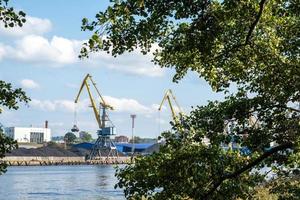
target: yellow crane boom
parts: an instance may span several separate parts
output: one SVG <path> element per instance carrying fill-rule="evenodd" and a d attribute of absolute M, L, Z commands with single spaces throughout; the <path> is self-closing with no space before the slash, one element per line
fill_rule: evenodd
<path fill-rule="evenodd" d="M 91 75 L 89 74 L 87 74 L 83 80 L 81 86 L 77 95 L 74 102 L 77 103 L 84 87 L 86 87 L 89 97 L 91 104 L 91 106 L 93 109 L 94 114 L 99 127 L 100 128 L 104 127 L 105 116 L 102 116 L 102 120 L 100 115 L 100 111 L 97 107 L 96 102 L 91 92 L 89 81 L 91 82 L 95 89 L 97 93 L 100 98 L 100 105 L 105 109 L 109 109 L 113 110 L 113 107 L 106 103 L 104 99 L 96 86 L 96 84 L 93 80 Z"/>
<path fill-rule="evenodd" d="M 179 116 L 177 116 L 177 115 L 174 108 L 172 102 L 172 98 L 179 110 L 179 115 L 183 115 L 184 114 L 179 105 L 171 89 L 168 89 L 165 93 L 165 94 L 158 109 L 160 112 L 165 101 L 168 101 L 168 104 L 170 108 L 172 114 L 173 120 L 177 123 L 179 123 Z"/>

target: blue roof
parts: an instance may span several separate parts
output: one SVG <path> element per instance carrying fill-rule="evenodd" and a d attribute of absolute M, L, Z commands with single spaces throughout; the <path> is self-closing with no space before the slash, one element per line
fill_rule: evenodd
<path fill-rule="evenodd" d="M 134 148 L 137 149 L 145 149 L 153 145 L 155 143 L 136 143 L 138 144 L 134 144 Z M 132 143 L 117 143 L 116 146 L 123 147 L 132 148 Z"/>
<path fill-rule="evenodd" d="M 81 143 L 73 145 L 73 147 L 87 149 L 92 149 L 92 145 L 93 147 L 94 143 L 83 142 L 85 143 Z"/>
<path fill-rule="evenodd" d="M 132 151 L 132 145 L 133 147 L 132 143 L 117 143 L 116 146 L 118 150 L 119 151 L 125 153 L 127 153 Z M 154 144 L 152 143 L 136 143 L 138 144 L 134 144 L 134 151 L 137 152 L 141 152 L 145 151 L 148 148 Z"/>
<path fill-rule="evenodd" d="M 86 142 L 82 142 L 84 143 L 74 144 L 73 147 L 87 149 L 91 149 L 93 147 L 94 143 Z M 137 149 L 146 149 L 153 145 L 155 143 L 136 143 L 138 144 L 134 144 L 134 148 Z M 132 143 L 115 143 L 116 147 L 119 149 L 126 147 L 127 148 L 132 148 Z"/>
<path fill-rule="evenodd" d="M 115 143 L 116 147 L 119 152 L 130 152 L 132 148 L 132 143 Z M 141 152 L 153 145 L 155 143 L 137 143 L 133 145 L 135 146 L 134 147 L 135 151 L 140 152 Z M 81 143 L 73 145 L 73 147 L 78 148 L 88 149 L 89 150 L 93 148 L 94 143 L 93 143 L 83 142 L 85 143 Z"/>

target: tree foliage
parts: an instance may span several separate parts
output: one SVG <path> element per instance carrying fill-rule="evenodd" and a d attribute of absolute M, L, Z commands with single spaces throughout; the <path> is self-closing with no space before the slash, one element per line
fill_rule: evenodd
<path fill-rule="evenodd" d="M 155 138 L 142 138 L 138 136 L 134 136 L 134 143 L 154 143 L 158 140 Z M 132 137 L 129 141 L 129 143 L 132 143 Z"/>
<path fill-rule="evenodd" d="M 299 172 L 298 174 L 288 178 L 284 177 L 275 178 L 261 185 L 256 188 L 257 193 L 255 195 L 253 199 L 260 200 L 267 200 L 265 199 L 272 200 L 298 200 L 300 195 Z"/>
<path fill-rule="evenodd" d="M 76 135 L 71 132 L 69 132 L 65 134 L 64 139 L 67 144 L 71 144 L 75 142 L 76 138 Z"/>
<path fill-rule="evenodd" d="M 83 131 L 82 131 L 79 133 L 81 142 L 91 142 L 93 140 L 92 135 L 87 132 Z"/>
<path fill-rule="evenodd" d="M 7 83 L 1 80 L 0 81 L 0 113 L 2 112 L 1 108 L 2 106 L 11 109 L 17 110 L 19 107 L 18 103 L 23 102 L 27 103 L 30 99 L 26 95 L 24 91 L 20 88 L 14 89 L 11 84 L 12 83 Z M 0 21 L 5 26 L 3 27 L 8 28 L 16 26 L 22 26 L 26 21 L 25 17 L 25 13 L 23 11 L 15 12 L 13 8 L 8 6 L 8 0 L 0 0 Z M 8 153 L 13 149 L 17 148 L 17 142 L 10 138 L 9 138 L 3 134 L 3 130 L 0 130 L 0 159 L 4 157 L 6 153 Z M 0 163 L 0 174 L 5 173 L 7 165 L 4 163 Z"/>
<path fill-rule="evenodd" d="M 27 103 L 30 99 L 26 96 L 24 91 L 21 90 L 23 89 L 17 88 L 18 89 L 13 89 L 11 84 L 0 80 L 0 114 L 1 112 L 1 106 L 11 109 L 17 110 L 19 108 L 18 103 L 23 102 Z M 0 159 L 4 157 L 6 153 L 8 153 L 12 150 L 16 148 L 17 148 L 17 142 L 10 138 L 5 135 L 4 134 L 2 129 L 0 127 Z M 6 170 L 7 165 L 4 163 L 0 163 L 0 174 L 4 173 Z"/>
<path fill-rule="evenodd" d="M 174 68 L 176 72 L 172 80 L 178 82 L 189 71 L 195 71 L 208 82 L 214 91 L 226 93 L 226 98 L 223 102 L 213 101 L 204 106 L 198 106 L 184 119 L 182 124 L 173 124 L 173 131 L 162 134 L 166 139 L 166 143 L 159 152 L 150 156 L 137 158 L 135 163 L 118 170 L 117 175 L 119 180 L 117 187 L 124 188 L 125 196 L 129 199 L 140 199 L 144 197 L 151 199 L 223 199 L 252 198 L 255 192 L 255 186 L 264 182 L 264 174 L 256 172 L 267 165 L 277 177 L 291 177 L 300 163 L 300 111 L 298 107 L 300 99 L 300 38 L 300 0 L 226 0 L 222 1 L 210 0 L 116 0 L 103 12 L 98 12 L 94 21 L 83 19 L 82 30 L 94 31 L 93 35 L 81 50 L 81 57 L 88 57 L 89 52 L 106 51 L 114 56 L 139 48 L 144 53 L 150 52 L 151 48 L 156 48 L 154 55 L 154 62 L 162 67 Z M 247 147 L 248 153 L 238 149 L 225 149 L 222 145 L 232 141 L 233 135 L 242 147 Z M 233 82 L 236 87 L 236 92 L 229 94 L 229 87 Z M 204 137 L 210 139 L 210 145 L 203 144 Z M 232 125 L 230 132 L 226 127 Z M 292 190 L 295 185 L 287 186 Z M 256 118 L 255 122 L 248 118 Z M 270 143 L 276 144 L 270 147 Z"/>
<path fill-rule="evenodd" d="M 1 128 L 0 131 L 0 159 L 4 158 L 6 153 L 10 153 L 12 150 L 17 148 L 18 147 L 17 142 L 10 138 L 4 135 L 4 134 Z M 0 175 L 6 172 L 7 164 L 0 161 Z"/>
<path fill-rule="evenodd" d="M 25 19 L 26 14 L 22 11 L 20 11 L 16 12 L 13 7 L 9 7 L 8 4 L 9 0 L 0 0 L 0 22 L 3 22 L 5 28 L 11 27 L 18 26 L 22 27 L 25 22 L 26 22 L 26 17 Z"/>
<path fill-rule="evenodd" d="M 24 91 L 20 88 L 14 89 L 13 88 L 11 83 L 7 83 L 1 80 L 0 81 L 0 106 L 4 106 L 8 108 L 8 109 L 12 109 L 17 110 L 19 107 L 18 103 L 23 102 L 27 103 L 30 100 L 26 95 Z"/>

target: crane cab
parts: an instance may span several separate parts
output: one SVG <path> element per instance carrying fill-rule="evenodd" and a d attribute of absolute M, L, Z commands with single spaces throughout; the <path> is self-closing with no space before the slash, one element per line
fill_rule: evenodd
<path fill-rule="evenodd" d="M 107 136 L 116 135 L 116 128 L 114 127 L 105 127 L 101 128 L 101 129 L 97 131 L 98 136 Z"/>

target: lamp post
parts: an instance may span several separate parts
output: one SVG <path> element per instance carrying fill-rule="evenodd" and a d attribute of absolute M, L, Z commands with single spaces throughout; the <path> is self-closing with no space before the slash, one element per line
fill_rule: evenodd
<path fill-rule="evenodd" d="M 136 116 L 135 114 L 131 114 L 130 116 L 132 120 L 132 150 L 131 148 L 132 152 L 132 156 L 133 158 L 134 150 L 134 123 Z"/>

